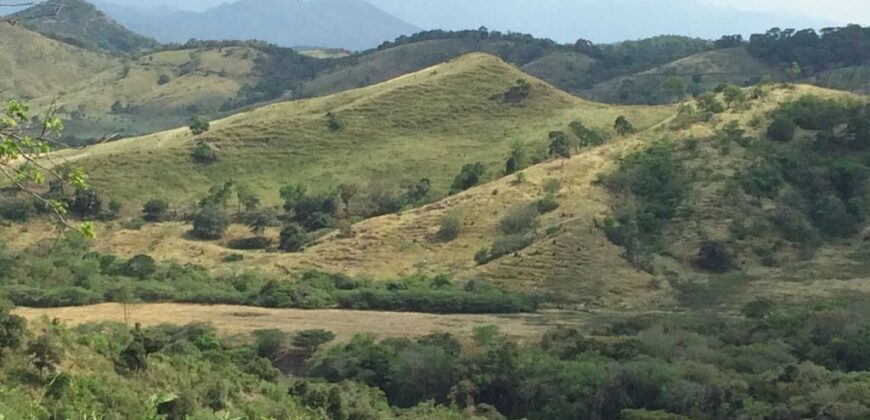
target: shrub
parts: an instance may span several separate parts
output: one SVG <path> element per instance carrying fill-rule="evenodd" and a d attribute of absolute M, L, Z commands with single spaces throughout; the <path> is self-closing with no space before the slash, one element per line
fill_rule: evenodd
<path fill-rule="evenodd" d="M 298 252 L 303 248 L 307 241 L 307 235 L 304 229 L 300 226 L 296 224 L 290 224 L 282 229 L 280 233 L 280 241 L 279 248 L 285 252 Z"/>
<path fill-rule="evenodd" d="M 788 241 L 804 244 L 813 244 L 819 241 L 819 234 L 816 230 L 807 220 L 804 214 L 789 208 L 780 208 L 774 219 L 776 225 Z"/>
<path fill-rule="evenodd" d="M 333 340 L 336 336 L 333 332 L 321 329 L 315 329 L 313 330 L 307 330 L 301 331 L 295 334 L 292 339 L 292 343 L 295 347 L 303 349 L 310 354 L 314 353 L 320 346 Z"/>
<path fill-rule="evenodd" d="M 559 206 L 559 202 L 553 194 L 547 194 L 545 197 L 535 202 L 534 205 L 535 208 L 539 214 L 544 214 L 549 213 L 556 210 Z"/>
<path fill-rule="evenodd" d="M 194 148 L 191 153 L 191 157 L 196 163 L 207 164 L 215 163 L 218 159 L 216 151 L 208 144 L 203 142 L 198 142 Z"/>
<path fill-rule="evenodd" d="M 780 142 L 788 142 L 792 141 L 795 135 L 797 127 L 793 120 L 782 116 L 774 118 L 767 130 L 767 137 L 772 140 Z"/>
<path fill-rule="evenodd" d="M 166 201 L 158 199 L 152 199 L 145 203 L 142 210 L 144 220 L 150 222 L 161 222 L 168 219 L 168 215 L 169 205 Z"/>
<path fill-rule="evenodd" d="M 280 330 L 274 329 L 267 329 L 265 330 L 257 330 L 253 332 L 256 342 L 255 346 L 258 356 L 271 360 L 275 360 L 284 351 L 289 338 L 288 334 Z"/>
<path fill-rule="evenodd" d="M 196 238 L 204 240 L 215 240 L 221 238 L 229 225 L 229 219 L 225 211 L 216 206 L 206 206 L 198 211 L 194 217 L 193 222 L 193 227 L 191 234 Z"/>
<path fill-rule="evenodd" d="M 706 241 L 700 248 L 698 252 L 698 264 L 702 269 L 718 273 L 724 273 L 729 271 L 733 268 L 734 262 L 729 250 L 725 244 L 719 241 Z"/>
<path fill-rule="evenodd" d="M 840 198 L 833 194 L 826 194 L 814 200 L 812 214 L 813 223 L 824 232 L 830 235 L 840 237 L 847 237 L 857 232 L 858 219 L 854 215 L 849 213 L 845 204 Z"/>
<path fill-rule="evenodd" d="M 159 85 L 163 85 L 168 84 L 171 80 L 171 79 L 168 75 L 164 74 L 162 74 L 158 77 L 157 84 Z"/>
<path fill-rule="evenodd" d="M 614 129 L 618 135 L 623 136 L 627 135 L 632 134 L 636 131 L 634 127 L 625 116 L 619 116 L 616 120 L 614 125 Z"/>
<path fill-rule="evenodd" d="M 450 190 L 450 194 L 455 194 L 468 189 L 480 183 L 485 173 L 485 166 L 480 162 L 475 162 L 464 166 L 454 180 Z"/>
<path fill-rule="evenodd" d="M 535 229 L 537 226 L 539 214 L 537 209 L 533 206 L 527 205 L 517 205 L 509 210 L 507 214 L 501 219 L 498 226 L 499 230 L 502 234 L 509 235 L 521 234 Z"/>
<path fill-rule="evenodd" d="M 206 132 L 210 129 L 210 123 L 203 118 L 199 116 L 194 116 L 196 117 L 191 118 L 189 128 L 192 134 L 197 135 L 202 134 Z"/>
<path fill-rule="evenodd" d="M 19 222 L 23 223 L 29 221 L 36 213 L 36 208 L 32 200 L 26 199 L 10 199 L 6 200 L 0 201 L 0 217 L 10 221 Z"/>
<path fill-rule="evenodd" d="M 123 267 L 122 274 L 143 280 L 149 277 L 155 273 L 157 268 L 155 260 L 149 256 L 140 254 L 133 257 L 126 262 Z"/>
<path fill-rule="evenodd" d="M 438 239 L 445 241 L 451 241 L 456 239 L 461 232 L 463 221 L 457 214 L 446 214 L 441 218 L 439 230 L 437 234 Z"/>
<path fill-rule="evenodd" d="M 551 178 L 544 181 L 542 185 L 542 190 L 547 194 L 558 194 L 562 188 L 562 184 L 560 180 L 553 178 Z"/>
<path fill-rule="evenodd" d="M 764 163 L 756 163 L 751 166 L 744 172 L 740 174 L 740 180 L 744 190 L 748 194 L 754 197 L 765 197 L 772 198 L 777 195 L 784 184 L 780 169 L 772 164 Z"/>
<path fill-rule="evenodd" d="M 255 250 L 266 249 L 270 246 L 270 242 L 267 238 L 259 237 L 253 237 L 251 238 L 237 239 L 229 241 L 227 244 L 228 248 L 236 250 Z"/>
<path fill-rule="evenodd" d="M 706 92 L 697 96 L 696 100 L 699 111 L 715 114 L 724 112 L 726 107 L 721 103 L 713 92 Z"/>
<path fill-rule="evenodd" d="M 144 219 L 140 218 L 134 218 L 129 220 L 128 220 L 122 224 L 122 228 L 128 230 L 140 230 L 146 223 Z"/>

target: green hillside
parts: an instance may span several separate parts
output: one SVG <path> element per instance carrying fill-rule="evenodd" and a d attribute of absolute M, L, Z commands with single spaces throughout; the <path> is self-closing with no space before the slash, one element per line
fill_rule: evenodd
<path fill-rule="evenodd" d="M 126 54 L 139 52 L 153 48 L 158 45 L 157 41 L 137 34 L 125 28 L 112 20 L 87 1 L 81 0 L 48 0 L 13 14 L 9 18 L 29 29 L 47 36 L 70 44 L 89 49 L 96 49 L 116 53 Z"/>
<path fill-rule="evenodd" d="M 500 173 L 510 142 L 518 141 L 544 149 L 547 133 L 579 118 L 594 127 L 609 127 L 619 114 L 628 114 L 640 128 L 657 123 L 667 113 L 667 109 L 614 108 L 582 101 L 530 77 L 490 55 L 474 54 L 384 83 L 321 98 L 276 104 L 212 122 L 210 132 L 195 137 L 185 128 L 64 153 L 57 157 L 87 168 L 95 188 L 128 204 L 131 212 L 150 198 L 162 197 L 180 205 L 189 202 L 213 186 L 232 180 L 250 186 L 268 203 L 276 202 L 279 188 L 294 180 L 324 191 L 346 181 L 364 185 L 378 180 L 394 187 L 406 179 L 429 178 L 435 193 L 443 195 L 463 164 L 483 161 L 492 177 Z M 515 105 L 496 98 L 511 89 L 520 78 L 531 81 L 530 96 Z M 190 154 L 196 142 L 205 142 L 217 151 L 217 162 L 207 166 L 193 162 Z M 330 131 L 327 114 L 332 113 L 343 128 Z"/>

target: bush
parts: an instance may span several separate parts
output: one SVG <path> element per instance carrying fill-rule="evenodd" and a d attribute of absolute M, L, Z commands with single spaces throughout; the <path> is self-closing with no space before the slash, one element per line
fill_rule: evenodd
<path fill-rule="evenodd" d="M 559 202 L 553 194 L 548 194 L 543 198 L 535 202 L 534 205 L 535 208 L 539 214 L 544 214 L 549 213 L 556 210 L 559 206 Z"/>
<path fill-rule="evenodd" d="M 705 270 L 718 273 L 724 273 L 733 269 L 734 263 L 730 252 L 725 244 L 719 241 L 706 241 L 700 248 L 698 252 L 698 263 L 699 267 Z"/>
<path fill-rule="evenodd" d="M 439 230 L 437 234 L 438 239 L 445 241 L 451 241 L 456 239 L 461 232 L 463 221 L 457 214 L 446 214 L 441 218 Z"/>
<path fill-rule="evenodd" d="M 262 237 L 253 237 L 251 238 L 237 239 L 229 241 L 227 244 L 228 248 L 236 250 L 254 250 L 267 249 L 271 245 L 270 241 L 266 238 Z"/>
<path fill-rule="evenodd" d="M 476 162 L 471 164 L 466 164 L 461 170 L 454 180 L 450 190 L 450 194 L 455 194 L 468 189 L 480 183 L 485 173 L 485 166 L 480 162 Z"/>
<path fill-rule="evenodd" d="M 335 339 L 336 335 L 331 331 L 320 329 L 315 329 L 313 330 L 307 330 L 301 331 L 295 334 L 292 339 L 292 343 L 295 347 L 303 349 L 310 354 L 314 353 L 322 345 Z"/>
<path fill-rule="evenodd" d="M 773 198 L 777 195 L 784 184 L 784 181 L 781 175 L 781 170 L 777 167 L 768 163 L 756 163 L 749 167 L 748 170 L 740 174 L 740 180 L 744 190 L 748 194 L 754 197 L 764 197 Z"/>
<path fill-rule="evenodd" d="M 29 221 L 36 213 L 36 208 L 32 200 L 28 199 L 11 199 L 0 201 L 0 217 L 6 220 L 23 223 Z"/>
<path fill-rule="evenodd" d="M 155 273 L 157 268 L 155 260 L 151 257 L 146 255 L 136 255 L 127 261 L 124 265 L 122 272 L 123 275 L 136 278 L 143 280 L 149 277 Z"/>
<path fill-rule="evenodd" d="M 162 74 L 158 77 L 157 84 L 159 85 L 163 85 L 168 84 L 171 80 L 171 79 L 168 75 L 164 74 Z"/>
<path fill-rule="evenodd" d="M 305 230 L 300 226 L 296 224 L 291 224 L 283 228 L 280 234 L 280 240 L 279 249 L 285 252 L 298 252 L 303 248 L 307 241 L 307 235 Z"/>
<path fill-rule="evenodd" d="M 775 118 L 767 129 L 767 137 L 772 140 L 780 142 L 789 142 L 793 140 L 796 132 L 797 127 L 793 120 L 781 116 Z"/>
<path fill-rule="evenodd" d="M 839 237 L 847 237 L 857 232 L 858 220 L 854 215 L 849 213 L 845 204 L 840 198 L 833 194 L 826 194 L 814 200 L 812 214 L 813 223 L 823 231 L 829 235 Z"/>
<path fill-rule="evenodd" d="M 525 205 L 517 205 L 509 210 L 507 214 L 500 220 L 498 228 L 501 233 L 507 235 L 513 235 L 525 233 L 535 229 L 538 223 L 539 212 L 535 206 Z"/>
<path fill-rule="evenodd" d="M 194 162 L 204 164 L 210 164 L 215 162 L 218 160 L 216 151 L 208 144 L 203 142 L 198 142 L 190 154 Z"/>
<path fill-rule="evenodd" d="M 206 206 L 198 211 L 193 220 L 193 227 L 191 234 L 196 238 L 204 240 L 215 240 L 221 238 L 229 225 L 229 219 L 225 211 L 215 206 Z"/>
<path fill-rule="evenodd" d="M 726 107 L 721 103 L 713 92 L 706 92 L 697 96 L 696 100 L 698 109 L 704 112 L 715 114 L 724 112 Z"/>
<path fill-rule="evenodd" d="M 196 116 L 191 118 L 189 128 L 192 134 L 197 135 L 202 134 L 206 132 L 210 129 L 210 123 L 202 117 Z"/>
<path fill-rule="evenodd" d="M 144 220 L 150 222 L 161 222 L 168 219 L 169 204 L 166 201 L 158 199 L 152 199 L 145 203 L 142 210 Z"/>

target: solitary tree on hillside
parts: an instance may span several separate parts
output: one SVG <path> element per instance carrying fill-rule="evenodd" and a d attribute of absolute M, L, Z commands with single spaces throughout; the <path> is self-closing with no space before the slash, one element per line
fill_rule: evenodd
<path fill-rule="evenodd" d="M 571 156 L 570 144 L 566 134 L 561 131 L 556 131 L 549 133 L 550 144 L 549 145 L 549 153 L 551 157 L 562 158 L 570 158 Z"/>
<path fill-rule="evenodd" d="M 198 135 L 202 134 L 206 132 L 210 129 L 210 125 L 207 120 L 199 116 L 194 116 L 196 117 L 191 118 L 189 128 L 194 135 Z"/>
<path fill-rule="evenodd" d="M 614 125 L 614 129 L 618 135 L 623 136 L 635 133 L 635 129 L 629 120 L 624 116 L 619 116 L 616 120 Z"/>
<path fill-rule="evenodd" d="M 743 90 L 739 87 L 733 84 L 727 84 L 723 89 L 723 93 L 726 104 L 730 108 L 735 104 L 740 104 L 746 101 L 746 95 Z"/>

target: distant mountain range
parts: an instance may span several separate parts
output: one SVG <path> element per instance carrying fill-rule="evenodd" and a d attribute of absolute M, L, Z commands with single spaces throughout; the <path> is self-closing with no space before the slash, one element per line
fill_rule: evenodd
<path fill-rule="evenodd" d="M 342 48 L 353 50 L 368 49 L 388 40 L 419 31 L 416 27 L 390 15 L 362 0 L 242 0 L 232 3 L 228 3 L 200 12 L 181 10 L 164 6 L 148 7 L 115 4 L 101 1 L 95 2 L 105 12 L 119 22 L 134 31 L 153 37 L 162 42 L 183 42 L 193 38 L 205 40 L 260 39 L 283 46 L 296 47 L 300 46 Z"/>

